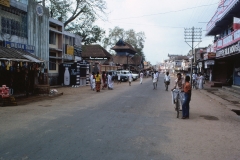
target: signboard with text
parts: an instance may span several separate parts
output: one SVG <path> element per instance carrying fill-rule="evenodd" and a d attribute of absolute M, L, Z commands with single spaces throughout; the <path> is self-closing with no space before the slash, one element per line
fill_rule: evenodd
<path fill-rule="evenodd" d="M 74 47 L 69 45 L 66 45 L 66 54 L 70 55 L 74 55 Z"/>
<path fill-rule="evenodd" d="M 240 40 L 239 42 L 235 44 L 225 48 L 217 51 L 216 56 L 217 57 L 223 57 L 231 54 L 236 53 L 240 51 Z"/>
<path fill-rule="evenodd" d="M 14 48 L 23 50 L 28 52 L 34 54 L 35 50 L 35 47 L 31 45 L 29 45 L 18 43 L 13 42 L 5 41 L 5 47 L 10 48 Z"/>

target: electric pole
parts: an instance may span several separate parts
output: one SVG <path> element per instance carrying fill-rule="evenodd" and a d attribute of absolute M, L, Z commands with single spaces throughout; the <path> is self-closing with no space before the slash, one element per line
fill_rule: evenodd
<path fill-rule="evenodd" d="M 192 82 L 193 66 L 194 64 L 194 68 L 197 66 L 196 61 L 196 53 L 194 52 L 194 48 L 202 41 L 201 37 L 202 33 L 202 28 L 197 28 L 191 27 L 193 28 L 184 28 L 184 31 L 185 41 L 191 48 L 192 53 L 191 56 L 192 54 L 191 61 L 191 86 L 193 85 Z M 195 47 L 194 44 L 195 42 L 199 42 L 198 43 Z M 190 42 L 191 44 L 191 45 L 189 44 Z"/>

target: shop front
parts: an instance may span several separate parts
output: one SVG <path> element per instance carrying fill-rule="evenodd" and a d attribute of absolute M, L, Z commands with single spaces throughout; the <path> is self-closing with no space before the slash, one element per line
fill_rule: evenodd
<path fill-rule="evenodd" d="M 217 80 L 227 84 L 228 85 L 235 85 L 240 86 L 239 79 L 238 73 L 239 74 L 238 68 L 239 70 L 240 54 L 240 43 L 238 42 L 232 45 L 221 49 L 216 52 L 216 61 L 214 67 L 214 73 L 213 75 L 215 80 Z"/>
<path fill-rule="evenodd" d="M 36 92 L 36 87 L 37 85 L 47 83 L 45 80 L 43 70 L 44 72 L 44 61 L 41 60 L 37 57 L 23 50 L 20 50 L 12 48 L 0 47 L 0 86 L 5 85 L 9 88 L 10 94 L 17 95 L 25 95 L 27 96 Z"/>

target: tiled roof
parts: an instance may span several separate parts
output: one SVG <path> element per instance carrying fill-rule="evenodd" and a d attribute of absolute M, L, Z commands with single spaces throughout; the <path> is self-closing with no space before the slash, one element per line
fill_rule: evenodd
<path fill-rule="evenodd" d="M 114 47 L 110 48 L 113 50 L 131 50 L 135 52 L 136 54 L 137 52 L 131 45 L 126 42 L 124 42 L 121 40 L 119 40 Z"/>
<path fill-rule="evenodd" d="M 32 58 L 33 58 L 37 60 L 42 61 L 41 59 L 34 55 L 25 51 L 18 49 L 12 48 L 8 48 L 0 46 L 0 58 L 3 59 L 17 60 L 19 61 L 23 60 L 24 61 L 30 61 L 30 63 L 33 59 Z M 30 57 L 30 58 L 26 58 L 26 57 Z"/>
<path fill-rule="evenodd" d="M 82 48 L 82 57 L 85 58 L 91 57 L 96 58 L 110 58 L 112 55 L 104 49 L 104 48 L 99 45 L 83 45 Z"/>

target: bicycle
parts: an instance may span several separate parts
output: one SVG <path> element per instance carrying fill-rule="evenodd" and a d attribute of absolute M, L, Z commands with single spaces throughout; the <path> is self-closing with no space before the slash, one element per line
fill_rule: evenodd
<path fill-rule="evenodd" d="M 175 106 L 175 110 L 177 111 L 177 118 L 179 118 L 179 113 L 181 110 L 180 109 L 180 105 L 184 104 L 183 103 L 183 98 L 182 91 L 179 89 L 175 89 L 171 92 L 173 92 L 173 100 L 175 104 L 176 108 Z"/>

